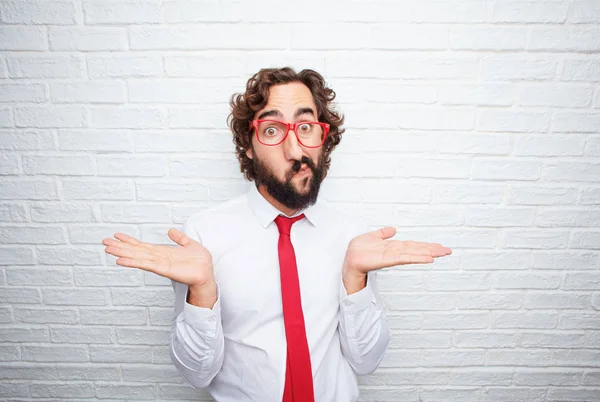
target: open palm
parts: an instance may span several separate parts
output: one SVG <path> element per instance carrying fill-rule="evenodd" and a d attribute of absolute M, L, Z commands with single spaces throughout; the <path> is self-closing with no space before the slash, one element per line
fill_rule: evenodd
<path fill-rule="evenodd" d="M 386 240 L 396 235 L 396 229 L 393 227 L 385 227 L 376 231 L 365 233 L 358 236 L 350 241 L 346 254 L 346 263 L 348 267 L 363 273 L 374 270 L 398 265 L 432 263 L 435 258 L 445 256 L 451 254 L 452 250 L 437 243 L 430 243 L 410 241 Z"/>
<path fill-rule="evenodd" d="M 105 238 L 102 242 L 106 247 L 105 252 L 118 257 L 116 263 L 122 266 L 139 268 L 190 286 L 200 286 L 213 279 L 213 273 L 212 256 L 208 250 L 199 243 L 193 240 L 182 232 L 175 229 L 169 229 L 168 236 L 179 246 L 168 246 L 158 245 L 142 242 L 130 236 L 120 233 L 114 235 L 115 239 Z"/>

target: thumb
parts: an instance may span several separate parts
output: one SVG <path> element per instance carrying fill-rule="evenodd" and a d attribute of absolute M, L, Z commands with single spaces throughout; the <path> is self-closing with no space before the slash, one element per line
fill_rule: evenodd
<path fill-rule="evenodd" d="M 176 243 L 181 246 L 186 247 L 190 245 L 193 241 L 191 238 L 184 233 L 176 229 L 169 229 L 168 234 L 169 238 Z"/>
<path fill-rule="evenodd" d="M 396 228 L 391 226 L 386 226 L 376 231 L 376 233 L 380 238 L 385 239 L 383 240 L 388 239 L 392 237 L 396 234 Z"/>

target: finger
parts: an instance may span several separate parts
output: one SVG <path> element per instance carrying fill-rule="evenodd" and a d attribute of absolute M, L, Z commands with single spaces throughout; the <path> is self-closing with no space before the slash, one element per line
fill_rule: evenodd
<path fill-rule="evenodd" d="M 146 243 L 144 243 L 140 241 L 135 238 L 122 233 L 116 233 L 115 232 L 114 237 L 123 242 L 126 243 L 134 245 L 142 245 Z"/>
<path fill-rule="evenodd" d="M 393 241 L 393 243 L 399 247 L 405 246 L 406 249 L 416 253 L 421 254 L 421 252 L 416 250 L 425 250 L 431 253 L 432 256 L 443 256 L 451 254 L 452 250 L 437 243 L 430 243 L 410 241 Z"/>
<path fill-rule="evenodd" d="M 121 246 L 122 247 L 109 246 L 105 248 L 105 252 L 109 254 L 113 255 L 117 257 L 121 257 L 133 259 L 140 259 L 155 260 L 155 256 L 144 250 L 137 249 L 125 247 Z"/>
<path fill-rule="evenodd" d="M 189 244 L 193 242 L 193 240 L 188 236 L 184 233 L 176 229 L 169 229 L 168 234 L 169 238 L 179 245 L 184 247 L 189 245 Z"/>
<path fill-rule="evenodd" d="M 396 228 L 391 226 L 387 226 L 380 229 L 375 232 L 380 238 L 385 239 L 383 240 L 388 239 L 392 237 L 396 234 Z"/>
<path fill-rule="evenodd" d="M 434 258 L 431 256 L 422 255 L 404 254 L 398 254 L 395 265 L 419 264 L 426 264 L 434 262 Z"/>

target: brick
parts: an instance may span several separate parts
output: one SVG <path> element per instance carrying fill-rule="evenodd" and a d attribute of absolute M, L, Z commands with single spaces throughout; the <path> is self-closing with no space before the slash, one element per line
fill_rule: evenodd
<path fill-rule="evenodd" d="M 111 233 L 121 232 L 122 233 L 126 233 L 135 237 L 139 237 L 138 230 L 135 226 L 131 225 L 68 225 L 70 243 L 75 244 L 90 244 L 99 245 L 105 237 L 110 237 Z"/>
<path fill-rule="evenodd" d="M 555 77 L 557 69 L 557 59 L 549 58 L 538 56 L 534 57 L 507 55 L 493 56 L 485 57 L 482 62 L 482 77 L 484 81 L 534 81 L 551 80 Z"/>
<path fill-rule="evenodd" d="M 169 174 L 174 177 L 215 178 L 240 178 L 240 169 L 239 162 L 235 159 L 229 157 L 225 159 L 210 158 L 210 159 L 194 157 L 178 157 L 169 159 Z"/>
<path fill-rule="evenodd" d="M 37 103 L 46 101 L 47 97 L 46 91 L 46 86 L 42 84 L 30 83 L 26 84 L 0 84 L 0 102 L 30 102 Z"/>
<path fill-rule="evenodd" d="M 60 345 L 54 346 L 22 346 L 23 361 L 48 362 L 84 362 L 89 361 L 87 346 L 76 346 Z"/>
<path fill-rule="evenodd" d="M 494 27 L 459 25 L 450 27 L 449 39 L 451 48 L 457 50 L 520 50 L 525 48 L 527 37 L 527 31 L 522 27 L 506 27 L 498 26 Z"/>
<path fill-rule="evenodd" d="M 2 388 L 0 388 L 0 397 L 30 397 L 29 387 L 29 383 L 13 383 L 3 382 Z M 0 370 L 2 370 L 1 366 Z"/>
<path fill-rule="evenodd" d="M 594 367 L 596 363 L 600 357 L 600 353 L 596 350 L 590 350 L 556 349 L 553 354 L 554 359 L 557 365 L 576 366 L 587 366 Z"/>
<path fill-rule="evenodd" d="M 225 4 L 217 1 L 207 1 L 201 4 L 187 0 L 182 1 L 171 1 L 164 4 L 164 11 L 167 24 L 168 23 L 215 22 L 237 22 L 250 19 L 255 20 L 254 14 L 263 14 L 261 13 L 255 13 L 248 16 L 245 10 L 250 11 L 254 8 L 245 6 L 242 2 L 236 1 L 227 1 L 226 13 L 224 9 Z M 265 3 L 264 11 L 268 14 L 268 7 Z"/>
<path fill-rule="evenodd" d="M 143 325 L 147 324 L 146 309 L 144 308 L 80 308 L 80 315 L 82 324 L 90 325 L 108 325 L 112 326 L 117 325 Z"/>
<path fill-rule="evenodd" d="M 424 313 L 422 328 L 425 329 L 485 329 L 488 325 L 489 313 Z"/>
<path fill-rule="evenodd" d="M 86 126 L 87 116 L 87 112 L 84 107 L 78 106 L 17 106 L 15 109 L 15 123 L 17 127 L 50 128 L 59 128 L 82 127 Z"/>
<path fill-rule="evenodd" d="M 585 336 L 583 333 L 565 332 L 561 333 L 539 332 L 523 332 L 518 346 L 534 348 L 579 348 L 584 347 Z"/>
<path fill-rule="evenodd" d="M 164 59 L 166 75 L 170 77 L 185 78 L 231 77 L 237 78 L 244 75 L 245 71 L 244 60 L 241 56 L 231 55 L 201 56 L 179 55 L 165 55 Z M 168 6 L 175 3 L 172 2 L 165 5 L 168 11 Z"/>
<path fill-rule="evenodd" d="M 48 33 L 50 49 L 54 51 L 66 51 L 70 50 L 85 51 L 110 51 L 127 50 L 127 32 L 126 28 L 106 27 L 99 28 L 95 27 L 76 28 L 66 27 L 50 27 Z"/>
<path fill-rule="evenodd" d="M 161 177 L 167 175 L 167 159 L 162 157 L 146 156 L 109 156 L 97 155 L 98 176 L 114 176 Z"/>
<path fill-rule="evenodd" d="M 131 134 L 123 131 L 107 130 L 87 130 L 81 131 L 63 130 L 59 130 L 58 135 L 58 139 L 59 149 L 65 151 L 87 151 L 104 152 L 108 151 L 113 152 L 133 152 L 133 140 Z"/>
<path fill-rule="evenodd" d="M 493 270 L 497 271 L 512 270 L 521 270 L 528 269 L 531 264 L 531 254 L 527 251 L 523 251 L 503 250 L 502 252 L 486 251 L 477 251 L 465 250 L 461 256 L 461 269 L 466 270 Z"/>
<path fill-rule="evenodd" d="M 227 132 L 208 130 L 197 131 L 195 130 L 169 130 L 170 134 L 166 136 L 161 132 L 146 131 L 133 133 L 133 138 L 136 152 L 144 153 L 149 152 L 163 153 L 168 152 L 210 152 L 212 151 L 221 152 L 226 149 L 230 149 L 233 153 L 234 148 L 231 139 L 231 133 Z"/>
<path fill-rule="evenodd" d="M 466 331 L 460 330 L 455 332 L 453 344 L 460 348 L 490 348 L 494 349 L 501 348 L 511 348 L 516 347 L 519 339 L 519 334 L 512 332 L 505 332 L 492 330 L 480 331 Z"/>
<path fill-rule="evenodd" d="M 556 328 L 558 318 L 558 314 L 553 312 L 541 312 L 538 311 L 534 312 L 491 312 L 491 327 L 503 329 L 505 328 L 536 329 L 545 329 Z"/>
<path fill-rule="evenodd" d="M 117 337 L 118 343 L 123 344 L 146 345 L 164 345 L 168 344 L 170 330 L 144 329 L 122 328 L 117 328 Z"/>
<path fill-rule="evenodd" d="M 593 252 L 569 251 L 537 251 L 533 253 L 533 263 L 532 268 L 541 269 L 573 270 L 592 269 L 592 270 L 597 268 L 597 255 Z"/>
<path fill-rule="evenodd" d="M 600 7 L 598 3 L 592 0 L 576 0 L 572 2 L 570 9 L 568 17 L 568 21 L 572 23 L 600 23 Z"/>
<path fill-rule="evenodd" d="M 57 377 L 57 372 L 55 367 L 45 366 L 44 367 L 31 365 L 26 363 L 8 364 L 0 364 L 0 379 L 5 380 L 5 379 L 24 380 L 55 380 Z"/>
<path fill-rule="evenodd" d="M 111 128 L 124 129 L 122 128 L 137 129 L 160 128 L 165 125 L 166 116 L 162 109 L 145 107 L 144 108 L 134 107 L 111 107 L 106 106 L 102 107 L 91 107 L 91 126 L 95 128 Z"/>
<path fill-rule="evenodd" d="M 80 289 L 61 288 L 57 289 L 42 289 L 42 294 L 45 305 L 92 305 L 99 306 L 106 305 L 108 300 L 108 295 L 105 289 Z"/>
<path fill-rule="evenodd" d="M 390 310 L 408 311 L 449 310 L 455 309 L 457 297 L 452 294 L 416 294 L 407 293 L 403 294 L 385 294 L 381 295 L 384 303 Z"/>
<path fill-rule="evenodd" d="M 576 156 L 583 155 L 585 144 L 585 138 L 582 136 L 535 136 L 530 135 L 516 138 L 514 144 L 514 154 L 520 156 Z"/>
<path fill-rule="evenodd" d="M 571 247 L 575 248 L 590 249 L 600 249 L 600 231 L 591 231 L 593 230 L 585 231 L 574 231 L 571 240 Z"/>
<path fill-rule="evenodd" d="M 44 203 L 31 203 L 30 207 L 31 219 L 34 222 L 48 223 L 71 222 L 94 222 L 98 220 L 94 211 L 93 205 L 84 203 L 63 202 L 59 203 L 46 202 Z"/>
<path fill-rule="evenodd" d="M 84 328 L 51 328 L 50 332 L 52 343 L 89 344 L 87 343 L 100 344 L 107 344 L 111 343 L 112 328 L 92 327 L 86 327 Z"/>
<path fill-rule="evenodd" d="M 449 383 L 452 385 L 464 386 L 499 385 L 512 385 L 513 370 L 504 368 L 479 368 L 475 369 L 469 368 L 461 368 L 453 371 Z"/>
<path fill-rule="evenodd" d="M 130 365 L 122 368 L 123 378 L 124 382 L 140 382 L 163 383 L 180 383 L 184 382 L 184 378 L 172 364 L 167 365 L 158 365 L 146 366 Z"/>
<path fill-rule="evenodd" d="M 17 175 L 21 173 L 20 163 L 20 159 L 18 155 L 0 155 L 0 175 Z"/>
<path fill-rule="evenodd" d="M 546 112 L 528 111 L 519 111 L 496 109 L 479 109 L 478 118 L 477 129 L 485 131 L 496 132 L 545 132 L 549 126 L 550 120 L 550 114 Z"/>
<path fill-rule="evenodd" d="M 490 289 L 491 281 L 491 277 L 489 273 L 482 273 L 474 272 L 462 273 L 450 272 L 448 273 L 429 273 L 426 278 L 425 285 L 425 290 L 434 292 L 445 291 L 481 290 Z"/>
<path fill-rule="evenodd" d="M 17 346 L 11 345 L 0 345 L 0 362 L 16 362 L 21 360 L 20 357 L 20 350 Z"/>
<path fill-rule="evenodd" d="M 123 346 L 95 345 L 90 345 L 89 348 L 91 361 L 97 363 L 116 363 L 120 364 L 127 363 L 152 363 L 152 350 L 146 346 L 133 346 L 129 347 Z"/>
<path fill-rule="evenodd" d="M 563 208 L 564 209 L 539 209 L 536 218 L 536 225 L 539 227 L 591 227 L 600 226 L 600 211 L 589 209 L 583 209 L 571 210 Z"/>
<path fill-rule="evenodd" d="M 556 161 L 558 162 L 549 162 L 545 164 L 542 174 L 542 178 L 549 181 L 568 181 L 591 182 L 596 182 L 597 178 L 600 174 L 600 163 L 586 162 Z"/>
<path fill-rule="evenodd" d="M 553 293 L 530 293 L 525 295 L 524 306 L 525 309 L 587 309 L 591 304 L 589 295 L 572 293 L 570 292 L 557 292 Z"/>
<path fill-rule="evenodd" d="M 360 108 L 353 106 L 348 106 L 344 112 L 351 116 L 355 116 L 353 120 L 348 122 L 355 128 L 360 128 L 367 129 L 375 124 L 380 128 L 394 128 L 428 130 L 469 130 L 473 128 L 475 121 L 475 112 L 470 108 L 445 108 L 441 109 L 437 107 L 401 107 L 393 106 L 388 108 L 381 106 L 374 110 L 365 109 L 365 106 L 360 107 L 361 113 L 358 112 Z"/>
<path fill-rule="evenodd" d="M 205 129 L 227 129 L 225 117 L 228 112 L 225 104 L 220 104 L 215 106 L 207 105 L 200 107 L 170 107 L 168 110 L 168 127 L 174 129 L 196 129 L 200 128 Z"/>
<path fill-rule="evenodd" d="M 23 222 L 27 221 L 27 214 L 24 205 L 18 204 L 12 204 L 5 203 L 7 204 L 0 204 L 0 222 Z"/>
<path fill-rule="evenodd" d="M 13 321 L 12 315 L 12 311 L 10 307 L 0 307 L 0 323 L 12 323 Z"/>
<path fill-rule="evenodd" d="M 523 300 L 523 294 L 505 292 L 501 293 L 489 292 L 468 292 L 459 295 L 457 307 L 460 310 L 478 310 L 482 309 L 486 310 L 491 309 L 498 309 L 511 310 L 518 309 L 522 306 Z"/>
<path fill-rule="evenodd" d="M 418 313 L 417 314 L 411 313 L 403 314 L 399 314 L 388 314 L 386 317 L 388 321 L 389 328 L 393 330 L 417 330 L 421 328 L 422 314 Z"/>
<path fill-rule="evenodd" d="M 593 88 L 589 86 L 576 85 L 570 84 L 559 84 L 537 83 L 535 84 L 528 84 L 524 85 L 519 88 L 519 94 L 517 103 L 522 106 L 543 106 L 573 108 L 581 108 L 590 107 L 593 95 Z"/>
<path fill-rule="evenodd" d="M 5 287 L 2 291 L 0 295 L 0 303 L 5 304 L 36 304 L 41 303 L 41 299 L 40 294 L 38 289 L 31 288 Z"/>
<path fill-rule="evenodd" d="M 394 349 L 398 348 L 409 349 L 414 349 L 427 348 L 440 349 L 449 348 L 451 344 L 452 333 L 449 331 L 438 331 L 418 332 L 411 331 L 407 332 L 394 332 L 390 340 L 390 348 Z"/>
<path fill-rule="evenodd" d="M 600 136 L 588 136 L 586 145 L 585 154 L 588 156 L 600 156 Z"/>
<path fill-rule="evenodd" d="M 133 200 L 135 196 L 133 179 L 96 179 L 92 180 L 88 179 L 84 180 L 80 179 L 62 179 L 63 194 L 66 200 Z"/>
<path fill-rule="evenodd" d="M 527 49 L 535 51 L 543 50 L 548 51 L 592 52 L 600 50 L 600 38 L 598 38 L 596 27 L 582 27 L 570 25 L 559 26 L 541 26 L 533 27 L 529 32 L 527 44 Z"/>
<path fill-rule="evenodd" d="M 121 378 L 119 367 L 105 367 L 97 365 L 95 366 L 84 366 L 79 364 L 61 365 L 57 365 L 58 377 L 59 379 L 69 381 L 119 381 Z"/>
<path fill-rule="evenodd" d="M 172 289 L 159 289 L 155 290 L 151 289 L 140 289 L 125 288 L 121 289 L 111 289 L 112 299 L 113 305 L 117 306 L 121 305 L 126 306 L 142 306 L 146 307 L 150 306 L 165 307 L 172 307 L 174 301 Z"/>
<path fill-rule="evenodd" d="M 88 54 L 87 58 L 88 74 L 90 78 L 120 78 L 133 77 L 137 78 L 142 77 L 156 77 L 164 75 L 162 56 L 158 55 L 127 54 L 111 53 L 109 54 Z"/>
<path fill-rule="evenodd" d="M 445 207 L 432 207 L 424 208 L 405 205 L 401 205 L 396 211 L 394 215 L 394 220 L 400 225 L 405 227 L 412 226 L 418 227 L 429 226 L 454 226 L 461 225 L 464 221 L 464 214 L 462 208 L 443 206 Z"/>
<path fill-rule="evenodd" d="M 576 272 L 574 273 L 568 273 L 565 275 L 563 284 L 562 288 L 568 290 L 600 290 L 600 273 L 594 272 Z"/>
<path fill-rule="evenodd" d="M 155 399 L 156 395 L 156 390 L 153 384 L 142 385 L 115 383 L 97 383 L 94 385 L 95 391 L 95 396 L 100 399 L 115 398 L 140 399 Z"/>
<path fill-rule="evenodd" d="M 419 158 L 403 158 L 397 162 L 393 174 L 396 177 L 420 177 L 443 178 L 468 178 L 471 170 L 471 164 L 470 160 L 464 159 L 433 159 L 426 160 Z"/>
<path fill-rule="evenodd" d="M 126 87 L 125 83 L 117 81 L 91 81 L 89 82 L 59 84 L 51 84 L 51 96 L 54 103 L 126 103 Z"/>
<path fill-rule="evenodd" d="M 102 264 L 103 258 L 102 259 L 103 253 L 96 247 L 84 247 L 80 246 L 76 247 L 63 247 L 50 246 L 46 247 L 38 247 L 38 263 L 45 265 L 98 265 Z"/>
<path fill-rule="evenodd" d="M 216 24 L 149 27 L 130 27 L 130 50 L 207 50 L 212 49 L 225 50 L 242 49 L 265 50 L 286 49 L 288 45 L 289 27 L 271 24 Z M 264 41 L 264 37 L 269 37 L 270 41 Z"/>
<path fill-rule="evenodd" d="M 160 181 L 144 181 L 138 180 L 136 183 L 136 190 L 137 200 L 142 201 L 168 201 L 175 202 L 206 201 L 210 199 L 208 186 L 204 183 L 200 183 L 189 180 L 185 181 L 178 180 Z"/>
<path fill-rule="evenodd" d="M 508 186 L 507 201 L 508 204 L 519 205 L 558 205 L 575 204 L 577 197 L 577 187 L 552 186 L 544 185 L 535 183 L 537 185 L 529 185 L 511 184 Z"/>
<path fill-rule="evenodd" d="M 125 286 L 141 286 L 143 283 L 143 276 L 141 271 L 127 268 L 117 267 L 119 268 L 74 268 L 75 284 L 78 286 L 88 286 L 92 287 L 96 286 L 101 287 L 108 286 L 112 287 Z"/>
<path fill-rule="evenodd" d="M 458 57 L 452 58 L 401 56 L 392 53 L 388 54 L 361 52 L 361 54 L 343 53 L 327 55 L 326 62 L 328 74 L 332 79 L 337 77 L 356 78 L 379 78 L 384 79 L 397 78 L 406 80 L 423 79 L 430 80 L 439 79 L 472 80 L 477 77 L 479 69 L 479 63 L 477 59 L 470 57 Z"/>
<path fill-rule="evenodd" d="M 483 207 L 469 206 L 466 211 L 466 225 L 470 226 L 501 227 L 530 226 L 534 224 L 535 209 L 531 208 L 517 208 L 495 207 Z"/>
<path fill-rule="evenodd" d="M 534 2 L 521 0 L 509 0 L 493 3 L 491 20 L 492 22 L 529 23 L 561 23 L 566 20 L 569 4 L 561 0 L 539 1 Z"/>
<path fill-rule="evenodd" d="M 78 322 L 76 310 L 74 309 L 60 308 L 15 308 L 14 313 L 16 322 L 50 324 L 75 324 Z M 23 303 L 19 301 L 18 303 Z"/>
<path fill-rule="evenodd" d="M 540 402 L 544 401 L 545 395 L 545 389 L 518 387 L 487 387 L 481 391 L 486 400 L 504 400 L 514 402 Z"/>
<path fill-rule="evenodd" d="M 600 114 L 591 113 L 563 112 L 558 112 L 553 115 L 551 131 L 556 132 L 564 132 L 587 133 L 597 133 L 600 122 Z"/>
<path fill-rule="evenodd" d="M 475 0 L 469 0 L 461 2 L 458 4 L 440 0 L 423 0 L 410 2 L 410 20 L 416 22 L 426 22 L 430 23 L 437 22 L 466 22 L 470 23 L 487 21 L 487 17 L 485 4 Z"/>
<path fill-rule="evenodd" d="M 65 237 L 62 228 L 58 227 L 40 227 L 30 226 L 26 227 L 22 226 L 2 226 L 0 229 L 0 243 L 7 244 L 65 244 Z"/>
<path fill-rule="evenodd" d="M 100 24 L 134 24 L 157 23 L 161 22 L 161 7 L 166 7 L 158 3 L 149 1 L 84 1 L 85 23 L 89 25 Z"/>
<path fill-rule="evenodd" d="M 557 274 L 549 274 L 545 273 L 543 274 L 529 273 L 513 272 L 507 273 L 499 272 L 495 274 L 495 283 L 494 288 L 499 289 L 558 289 L 563 275 Z"/>
<path fill-rule="evenodd" d="M 568 59 L 564 61 L 561 75 L 561 79 L 567 81 L 600 81 L 600 60 L 578 59 Z"/>
<path fill-rule="evenodd" d="M 579 191 L 580 191 L 579 203 L 583 205 L 593 205 L 600 204 L 600 187 L 589 187 L 581 186 Z"/>
<path fill-rule="evenodd" d="M 576 386 L 580 384 L 581 377 L 581 373 L 576 371 L 570 370 L 552 368 L 548 369 L 526 369 L 518 368 L 514 374 L 514 384 L 520 386 L 546 386 L 550 385 L 559 386 Z"/>
<path fill-rule="evenodd" d="M 209 104 L 213 104 L 216 102 L 224 102 L 228 100 L 232 93 L 236 92 L 240 87 L 240 83 L 230 79 L 214 79 L 194 80 L 187 79 L 183 80 L 176 79 L 162 80 L 151 79 L 137 80 L 129 80 L 128 85 L 129 101 L 135 103 L 168 103 L 172 104 L 187 103 L 200 104 L 204 103 Z"/>
<path fill-rule="evenodd" d="M 433 187 L 433 202 L 437 204 L 448 203 L 457 204 L 497 204 L 501 203 L 504 197 L 504 185 L 493 184 L 489 183 L 479 183 L 465 182 L 447 183 L 441 182 Z"/>
<path fill-rule="evenodd" d="M 522 248 L 545 249 L 549 249 L 566 248 L 568 243 L 569 235 L 568 231 L 553 230 L 515 229 L 507 229 L 503 234 L 501 241 L 503 247 L 508 248 Z"/>
<path fill-rule="evenodd" d="M 476 366 L 484 364 L 485 354 L 485 350 L 423 350 L 423 358 L 422 365 L 426 367 L 451 367 L 470 366 L 474 365 Z"/>
<path fill-rule="evenodd" d="M 584 385 L 596 385 L 596 386 L 600 384 L 600 371 L 592 371 L 584 373 L 584 377 L 582 383 Z"/>
<path fill-rule="evenodd" d="M 501 366 L 528 366 L 541 367 L 548 366 L 553 364 L 553 353 L 549 350 L 535 350 L 533 351 L 525 349 L 511 349 L 507 350 L 498 349 L 496 350 L 489 350 L 487 353 L 487 359 L 486 364 L 492 366 L 500 365 Z"/>
<path fill-rule="evenodd" d="M 451 84 L 439 86 L 439 100 L 441 104 L 450 105 L 465 105 L 488 106 L 507 106 L 512 105 L 516 98 L 517 94 L 515 85 L 509 84 L 484 83 L 477 85 L 463 85 Z M 359 96 L 358 92 L 355 96 Z"/>
<path fill-rule="evenodd" d="M 11 24 L 24 24 L 33 25 L 37 24 L 60 25 L 73 25 L 77 23 L 77 10 L 74 3 L 69 1 L 39 1 L 7 0 L 0 4 L 0 12 L 2 16 L 2 21 Z"/>
<path fill-rule="evenodd" d="M 34 254 L 32 249 L 27 247 L 1 247 L 2 253 L 0 253 L 0 265 L 30 265 L 35 264 L 35 259 Z"/>
<path fill-rule="evenodd" d="M 14 286 L 67 286 L 73 284 L 73 276 L 69 267 L 53 268 L 39 268 L 35 267 L 19 268 L 10 267 L 6 269 L 7 284 Z"/>
<path fill-rule="evenodd" d="M 11 127 L 15 125 L 12 109 L 8 107 L 0 107 L 0 128 Z"/>
<path fill-rule="evenodd" d="M 172 221 L 169 207 L 165 205 L 146 204 L 124 205 L 117 205 L 105 204 L 101 206 L 102 217 L 104 222 L 129 223 L 160 223 L 158 222 L 169 223 Z"/>
<path fill-rule="evenodd" d="M 77 54 L 65 55 L 58 55 L 34 53 L 28 53 L 24 52 L 11 54 L 7 56 L 9 76 L 13 78 L 82 78 L 84 69 L 83 57 Z"/>
<path fill-rule="evenodd" d="M 0 130 L 0 149 L 11 150 L 22 150 L 26 151 L 39 150 L 55 150 L 54 141 L 50 130 Z"/>
<path fill-rule="evenodd" d="M 51 397 L 52 398 L 87 398 L 93 396 L 93 384 L 85 384 L 79 383 L 77 384 L 31 384 L 30 390 L 32 397 L 43 398 Z"/>
<path fill-rule="evenodd" d="M 5 25 L 0 27 L 0 50 L 5 51 L 40 51 L 47 50 L 48 48 L 46 37 L 46 28 L 42 27 L 24 26 L 9 26 Z"/>
<path fill-rule="evenodd" d="M 45 174 L 52 175 L 93 175 L 97 172 L 94 160 L 91 156 L 51 156 L 23 155 L 22 159 L 24 174 L 35 175 L 41 175 Z"/>
<path fill-rule="evenodd" d="M 550 388 L 547 393 L 546 397 L 546 401 L 550 402 L 577 401 L 587 401 L 592 400 L 597 397 L 598 393 L 598 388 L 593 388 L 587 389 L 578 387 L 576 388 Z"/>
<path fill-rule="evenodd" d="M 501 159 L 474 158 L 472 165 L 472 178 L 476 179 L 493 180 L 535 180 L 539 179 L 542 168 L 542 163 L 535 161 L 529 161 Z"/>
<path fill-rule="evenodd" d="M 149 308 L 149 321 L 150 325 L 157 326 L 172 326 L 175 317 L 172 308 Z"/>

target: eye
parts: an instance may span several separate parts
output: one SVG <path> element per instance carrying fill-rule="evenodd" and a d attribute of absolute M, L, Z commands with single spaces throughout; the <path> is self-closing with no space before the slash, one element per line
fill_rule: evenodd
<path fill-rule="evenodd" d="M 276 128 L 272 127 L 269 127 L 265 129 L 264 132 L 267 136 L 274 136 L 278 133 L 277 132 Z"/>
<path fill-rule="evenodd" d="M 309 132 L 311 128 L 310 124 L 306 123 L 299 125 L 299 131 L 302 132 Z"/>

